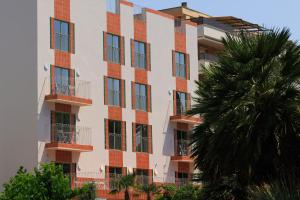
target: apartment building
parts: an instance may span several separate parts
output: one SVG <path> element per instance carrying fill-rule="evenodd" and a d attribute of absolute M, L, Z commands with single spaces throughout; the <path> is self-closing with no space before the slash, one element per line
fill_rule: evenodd
<path fill-rule="evenodd" d="M 125 0 L 29 0 L 25 1 L 11 0 L 3 0 L 0 4 L 0 22 L 1 26 L 0 47 L 0 87 L 1 91 L 0 108 L 0 184 L 4 183 L 22 166 L 30 170 L 42 163 L 54 162 L 63 166 L 64 173 L 70 174 L 73 186 L 79 186 L 86 182 L 93 181 L 97 186 L 97 195 L 102 198 L 118 198 L 107 193 L 113 186 L 111 179 L 130 173 L 136 173 L 139 183 L 168 183 L 181 184 L 188 181 L 194 169 L 188 146 L 189 140 L 189 131 L 197 124 L 201 123 L 200 117 L 189 117 L 184 114 L 190 107 L 195 86 L 194 81 L 198 79 L 197 23 L 183 20 L 179 25 L 172 15 L 135 5 Z"/>
<path fill-rule="evenodd" d="M 179 25 L 183 21 L 193 22 L 197 24 L 198 51 L 199 75 L 199 79 L 201 78 L 201 74 L 203 66 L 207 66 L 211 63 L 218 61 L 218 55 L 224 48 L 222 42 L 222 38 L 226 37 L 226 34 L 234 34 L 238 33 L 242 31 L 250 33 L 257 33 L 261 31 L 265 31 L 265 28 L 257 24 L 252 23 L 236 17 L 232 16 L 212 16 L 208 14 L 189 8 L 186 2 L 183 2 L 180 6 L 166 9 L 160 11 L 170 15 L 174 16 L 177 21 Z"/>

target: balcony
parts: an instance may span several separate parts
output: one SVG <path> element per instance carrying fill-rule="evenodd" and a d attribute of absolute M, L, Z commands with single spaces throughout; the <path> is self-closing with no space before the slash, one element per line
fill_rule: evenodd
<path fill-rule="evenodd" d="M 90 128 L 74 126 L 74 125 L 65 124 L 61 124 L 57 123 L 58 124 L 52 124 L 51 129 L 51 142 L 46 144 L 46 149 L 51 150 L 62 150 L 67 151 L 82 152 L 86 152 L 93 151 L 93 146 L 91 145 L 92 133 L 92 132 Z"/>
<path fill-rule="evenodd" d="M 212 19 L 199 17 L 201 18 L 199 18 L 192 20 L 198 24 L 198 40 L 200 44 L 218 49 L 222 49 L 223 48 L 222 39 L 224 37 L 226 37 L 226 33 L 230 33 L 234 31 L 234 30 L 231 26 L 224 24 Z"/>
<path fill-rule="evenodd" d="M 90 97 L 90 83 L 91 82 L 72 79 L 64 81 L 66 83 L 56 83 L 55 81 L 51 81 L 50 86 L 50 90 L 51 94 L 45 96 L 45 101 L 49 103 L 58 103 L 71 105 L 78 106 L 88 106 L 92 104 L 92 101 Z"/>
<path fill-rule="evenodd" d="M 201 73 L 204 66 L 205 67 L 206 67 L 210 65 L 211 63 L 218 62 L 218 56 L 214 54 L 204 53 L 200 53 L 199 56 L 199 63 L 198 61 L 199 67 L 199 73 Z"/>
<path fill-rule="evenodd" d="M 187 110 L 189 110 L 191 106 L 191 101 L 189 100 L 181 101 L 183 100 L 176 100 L 175 105 L 175 115 L 170 117 L 170 121 L 174 123 L 184 123 L 192 125 L 196 125 L 201 123 L 201 121 L 200 117 L 194 116 L 190 116 L 186 115 Z"/>
<path fill-rule="evenodd" d="M 182 140 L 175 140 L 175 143 L 174 156 L 171 157 L 171 161 L 176 162 L 193 162 L 193 161 L 190 156 L 191 154 L 189 145 L 190 141 L 189 140 L 185 140 L 181 139 Z"/>

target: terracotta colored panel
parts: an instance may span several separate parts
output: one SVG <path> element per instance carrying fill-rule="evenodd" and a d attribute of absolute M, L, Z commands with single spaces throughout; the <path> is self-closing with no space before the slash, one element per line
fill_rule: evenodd
<path fill-rule="evenodd" d="M 71 111 L 71 106 L 69 105 L 56 103 L 55 106 L 55 111 L 60 112 L 66 112 L 70 113 Z"/>
<path fill-rule="evenodd" d="M 190 171 L 190 163 L 184 162 L 179 162 L 178 165 L 178 172 L 184 172 L 189 173 Z"/>
<path fill-rule="evenodd" d="M 121 151 L 110 150 L 109 153 L 109 166 L 118 167 L 123 167 L 123 152 Z"/>
<path fill-rule="evenodd" d="M 110 106 L 108 108 L 108 118 L 112 120 L 115 120 L 122 121 L 122 108 L 118 107 Z"/>
<path fill-rule="evenodd" d="M 64 52 L 59 50 L 55 50 L 55 65 L 58 66 L 62 67 L 71 68 L 71 54 L 68 52 Z"/>
<path fill-rule="evenodd" d="M 63 163 L 72 163 L 72 152 L 64 151 L 58 151 L 60 150 L 56 151 L 56 162 Z"/>
<path fill-rule="evenodd" d="M 54 14 L 55 18 L 66 21 L 70 21 L 70 0 L 54 0 Z"/>
<path fill-rule="evenodd" d="M 175 50 L 178 51 L 183 52 L 181 53 L 186 53 L 186 33 L 175 32 Z"/>
<path fill-rule="evenodd" d="M 108 12 L 107 13 L 107 31 L 113 34 L 120 35 L 121 31 L 120 22 L 120 15 Z"/>
<path fill-rule="evenodd" d="M 181 92 L 185 92 L 186 93 L 188 91 L 187 80 L 182 78 L 176 77 L 176 90 Z"/>
<path fill-rule="evenodd" d="M 144 42 L 146 43 L 147 39 L 147 26 L 146 22 L 143 22 L 145 21 L 135 19 L 134 22 L 134 39 L 139 41 Z"/>
<path fill-rule="evenodd" d="M 112 63 L 108 63 L 107 73 L 109 77 L 120 79 L 121 79 L 121 65 L 119 64 Z"/>
<path fill-rule="evenodd" d="M 139 83 L 144 84 L 146 85 L 148 82 L 148 78 L 147 74 L 148 76 L 148 71 L 147 71 L 143 69 L 141 69 L 135 68 L 135 82 Z"/>
<path fill-rule="evenodd" d="M 149 154 L 145 153 L 141 153 L 137 152 L 136 155 L 136 167 L 139 169 L 149 169 Z"/>
<path fill-rule="evenodd" d="M 136 123 L 143 124 L 149 124 L 148 113 L 143 111 L 136 110 Z"/>

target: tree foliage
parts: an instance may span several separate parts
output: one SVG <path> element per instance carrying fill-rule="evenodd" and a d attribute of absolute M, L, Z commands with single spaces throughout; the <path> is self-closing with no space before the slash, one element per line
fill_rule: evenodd
<path fill-rule="evenodd" d="M 55 200 L 70 200 L 75 197 L 79 195 L 84 195 L 87 191 L 84 189 L 74 189 L 73 191 L 70 185 L 69 177 L 64 175 L 61 167 L 53 164 L 43 164 L 40 168 L 36 168 L 33 173 L 28 173 L 22 166 L 19 170 L 15 176 L 10 179 L 8 183 L 4 184 L 4 191 L 0 195 L 0 200 Z M 93 200 L 92 198 L 88 200 Z"/>
<path fill-rule="evenodd" d="M 289 40 L 290 36 L 289 30 L 284 29 L 255 34 L 240 33 L 239 37 L 228 35 L 223 41 L 225 49 L 219 56 L 219 62 L 204 68 L 202 79 L 196 83 L 198 88 L 194 99 L 196 103 L 190 112 L 191 115 L 200 114 L 205 122 L 195 128 L 193 134 L 193 156 L 196 162 L 196 167 L 203 171 L 204 179 L 211 183 L 217 182 L 224 176 L 231 177 L 235 174 L 240 184 L 260 183 L 278 177 L 278 173 L 283 170 L 289 171 L 293 170 L 299 171 L 300 163 L 300 114 L 299 110 L 300 96 L 300 47 Z"/>

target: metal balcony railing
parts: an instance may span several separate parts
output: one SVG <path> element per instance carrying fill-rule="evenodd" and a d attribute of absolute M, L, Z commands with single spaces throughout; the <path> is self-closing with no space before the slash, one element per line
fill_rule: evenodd
<path fill-rule="evenodd" d="M 181 187 L 186 185 L 190 183 L 190 179 L 188 178 L 175 178 L 175 183 L 177 187 Z"/>
<path fill-rule="evenodd" d="M 148 185 L 149 183 L 149 176 L 141 175 L 136 175 L 135 180 L 136 178 L 136 183 L 140 185 Z"/>
<path fill-rule="evenodd" d="M 191 107 L 191 101 L 189 100 L 176 100 L 176 115 L 186 115 L 186 113 Z"/>
<path fill-rule="evenodd" d="M 81 80 L 75 80 L 75 78 L 71 78 L 66 80 L 65 80 L 60 83 L 53 81 L 51 84 L 52 91 L 51 89 L 52 95 L 56 95 L 73 96 L 88 99 L 90 99 L 90 82 Z"/>
<path fill-rule="evenodd" d="M 190 149 L 189 144 L 190 146 L 190 140 L 186 140 L 180 139 L 182 140 L 175 140 L 175 155 L 178 156 L 189 156 L 190 154 Z"/>
<path fill-rule="evenodd" d="M 117 189 L 117 184 L 118 180 L 122 177 L 122 174 L 109 174 L 109 189 L 112 190 Z"/>
<path fill-rule="evenodd" d="M 92 141 L 91 143 L 92 133 L 91 128 L 75 126 L 74 125 L 57 123 L 56 124 L 52 124 L 51 129 L 51 142 L 57 143 L 70 144 L 89 145 L 91 145 Z"/>
<path fill-rule="evenodd" d="M 204 25 L 208 25 L 208 26 L 216 28 L 225 32 L 234 32 L 234 28 L 228 25 L 224 24 L 212 19 L 201 17 L 193 19 L 192 20 L 192 21 L 198 24 L 201 24 L 198 26 Z"/>

